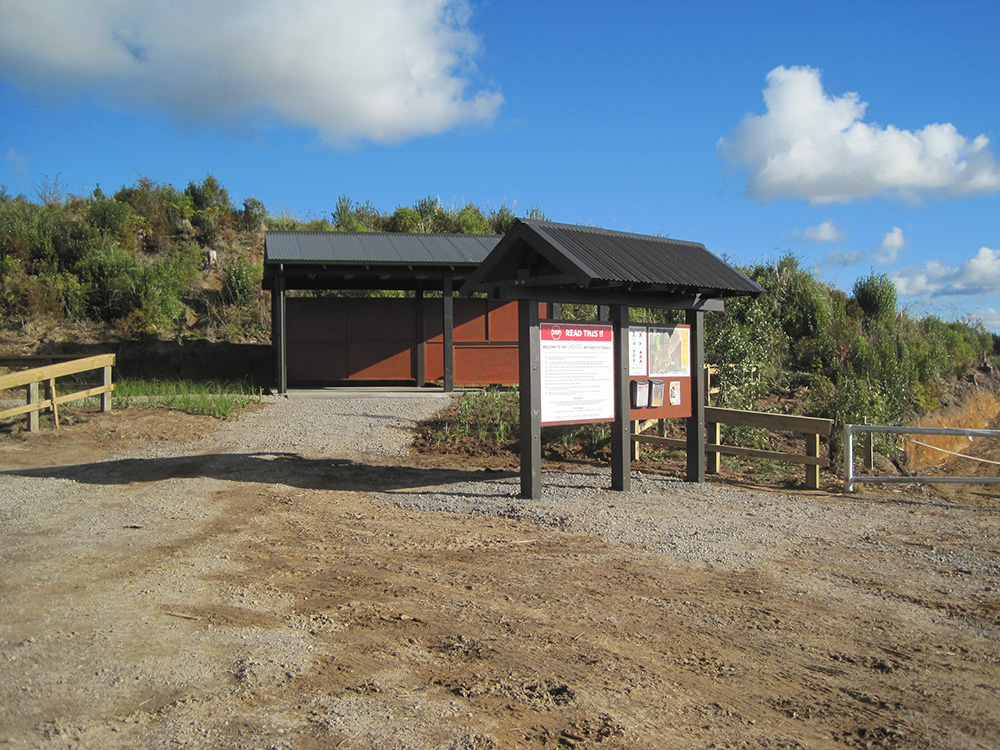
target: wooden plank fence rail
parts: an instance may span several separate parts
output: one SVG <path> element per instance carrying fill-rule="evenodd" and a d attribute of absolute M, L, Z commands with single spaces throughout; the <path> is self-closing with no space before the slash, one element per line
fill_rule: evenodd
<path fill-rule="evenodd" d="M 829 457 L 820 456 L 820 437 L 831 435 L 834 420 L 809 417 L 737 410 L 714 407 L 705 407 L 705 417 L 709 439 L 706 447 L 708 473 L 718 473 L 720 455 L 728 455 L 776 460 L 805 466 L 807 488 L 819 489 L 819 469 L 830 465 Z M 745 426 L 775 431 L 805 433 L 805 454 L 798 454 L 722 445 L 720 428 L 722 424 Z M 638 428 L 632 435 L 633 442 L 672 448 L 686 448 L 686 440 L 641 434 Z"/>
<path fill-rule="evenodd" d="M 39 412 L 50 408 L 57 429 L 59 425 L 59 404 L 101 395 L 102 412 L 111 412 L 111 394 L 115 387 L 112 381 L 112 368 L 115 363 L 115 354 L 105 354 L 76 359 L 8 374 L 0 376 L 0 391 L 26 387 L 26 405 L 0 411 L 0 419 L 28 415 L 29 432 L 39 431 Z M 103 385 L 59 396 L 56 387 L 57 378 L 89 371 L 103 369 Z M 44 383 L 47 397 L 39 399 L 40 387 Z"/>

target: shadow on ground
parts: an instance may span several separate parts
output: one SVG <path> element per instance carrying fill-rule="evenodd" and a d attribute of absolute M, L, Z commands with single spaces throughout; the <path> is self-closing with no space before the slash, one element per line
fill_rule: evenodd
<path fill-rule="evenodd" d="M 63 466 L 4 471 L 1 475 L 62 479 L 89 484 L 118 485 L 157 482 L 173 479 L 208 478 L 230 481 L 287 485 L 299 488 L 365 492 L 398 490 L 497 479 L 517 476 L 516 472 L 498 471 L 490 469 L 463 469 L 429 468 L 361 463 L 346 459 L 306 459 L 295 453 L 206 454 L 175 457 L 122 459 Z"/>

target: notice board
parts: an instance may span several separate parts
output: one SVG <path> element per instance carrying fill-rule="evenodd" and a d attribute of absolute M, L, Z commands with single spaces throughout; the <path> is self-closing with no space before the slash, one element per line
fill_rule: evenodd
<path fill-rule="evenodd" d="M 691 390 L 691 378 L 690 327 L 686 325 L 631 325 L 629 331 L 629 364 L 631 408 L 630 419 L 635 420 L 690 417 L 692 413 Z"/>
<path fill-rule="evenodd" d="M 540 322 L 541 425 L 581 424 L 614 420 L 614 330 L 612 324 L 549 320 Z M 630 420 L 690 417 L 692 413 L 691 388 L 690 328 L 686 325 L 636 325 L 629 328 Z"/>
<path fill-rule="evenodd" d="M 614 338 L 612 325 L 601 323 L 579 323 L 571 321 L 541 321 L 540 326 L 540 359 L 541 421 L 542 425 L 577 424 L 615 420 L 614 392 Z"/>

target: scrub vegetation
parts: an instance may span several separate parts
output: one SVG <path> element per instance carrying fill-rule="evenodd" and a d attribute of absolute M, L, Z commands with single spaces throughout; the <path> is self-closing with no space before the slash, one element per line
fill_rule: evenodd
<path fill-rule="evenodd" d="M 834 419 L 838 424 L 861 422 L 866 416 L 877 424 L 898 424 L 910 413 L 935 410 L 947 395 L 950 384 L 994 367 L 1000 340 L 976 321 L 945 322 L 934 316 L 915 318 L 899 308 L 895 286 L 885 274 L 870 273 L 857 279 L 850 294 L 829 285 L 801 267 L 795 255 L 789 255 L 739 269 L 768 292 L 757 300 L 742 298 L 727 301 L 725 312 L 706 314 L 706 361 L 717 366 L 718 405 L 734 408 L 765 408 L 776 400 L 802 414 Z M 634 310 L 634 322 L 683 323 L 682 311 Z M 563 314 L 583 318 L 592 317 L 594 309 L 563 307 Z"/>
<path fill-rule="evenodd" d="M 35 201 L 0 188 L 0 327 L 6 340 L 29 336 L 39 344 L 85 337 L 90 342 L 201 339 L 236 342 L 267 342 L 270 306 L 261 286 L 264 230 L 373 231 L 503 234 L 517 218 L 510 207 L 484 210 L 471 203 L 450 208 L 431 196 L 387 212 L 342 196 L 327 216 L 306 218 L 270 214 L 262 202 L 250 197 L 237 206 L 217 179 L 210 174 L 180 190 L 144 177 L 109 194 L 98 187 L 88 196 L 65 195 L 57 180 L 39 187 Z M 725 405 L 748 408 L 781 394 L 781 408 L 834 419 L 841 423 L 868 417 L 879 423 L 897 423 L 914 411 L 936 409 L 951 382 L 987 367 L 999 350 L 997 338 L 974 321 L 946 322 L 934 316 L 916 318 L 899 308 L 894 285 L 883 273 L 859 277 L 850 293 L 836 289 L 801 267 L 793 254 L 740 269 L 768 291 L 760 300 L 731 300 L 725 312 L 706 315 L 706 359 L 719 367 L 720 401 Z M 671 311 L 633 310 L 634 320 L 648 322 L 680 322 L 680 314 Z M 594 318 L 597 311 L 581 306 L 563 306 L 565 317 Z M 497 429 L 506 437 L 517 426 L 502 418 Z M 526 218 L 546 218 L 538 208 L 530 208 Z M 461 425 L 448 433 L 468 431 Z"/>

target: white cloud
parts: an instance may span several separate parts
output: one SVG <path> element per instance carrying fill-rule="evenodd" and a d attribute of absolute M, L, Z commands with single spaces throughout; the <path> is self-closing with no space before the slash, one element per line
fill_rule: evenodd
<path fill-rule="evenodd" d="M 807 228 L 804 232 L 804 237 L 811 242 L 822 243 L 832 243 L 840 241 L 844 236 L 832 220 L 828 220 L 818 225 Z"/>
<path fill-rule="evenodd" d="M 857 250 L 844 251 L 840 250 L 830 252 L 823 260 L 822 264 L 826 266 L 849 266 L 859 262 L 862 258 L 861 253 Z"/>
<path fill-rule="evenodd" d="M 975 314 L 975 315 L 982 323 L 986 329 L 995 332 L 1000 331 L 1000 311 L 993 308 L 988 308 Z"/>
<path fill-rule="evenodd" d="M 898 227 L 893 227 L 891 231 L 885 234 L 879 247 L 876 251 L 874 257 L 879 263 L 890 264 L 895 263 L 899 253 L 905 244 L 905 241 L 902 230 Z"/>
<path fill-rule="evenodd" d="M 748 194 L 763 201 L 783 197 L 803 198 L 818 204 L 848 202 L 855 199 L 887 193 L 914 200 L 926 191 L 955 195 L 1000 191 L 1000 169 L 988 147 L 989 139 L 982 134 L 969 141 L 951 123 L 934 123 L 914 132 L 862 122 L 867 105 L 853 91 L 834 98 L 824 92 L 818 70 L 808 67 L 779 67 L 769 72 L 764 97 L 767 113 L 760 115 L 748 114 L 729 137 L 718 140 L 719 151 L 731 164 L 748 167 Z"/>
<path fill-rule="evenodd" d="M 330 143 L 341 144 L 366 139 L 385 143 L 442 131 L 463 123 L 493 120 L 503 99 L 491 90 L 469 91 L 480 41 L 469 29 L 470 11 L 466 0 L 273 0 L 148 2 L 139 0 L 5 0 L 0 3 L 0 71 L 23 85 L 56 90 L 93 89 L 102 100 L 115 105 L 145 103 L 190 116 L 217 121 L 245 121 L 263 112 L 288 124 L 317 129 Z"/>
<path fill-rule="evenodd" d="M 1000 251 L 983 246 L 974 257 L 955 268 L 948 267 L 936 261 L 930 261 L 921 268 L 908 268 L 895 273 L 891 277 L 901 295 L 914 296 L 1000 295 Z"/>

